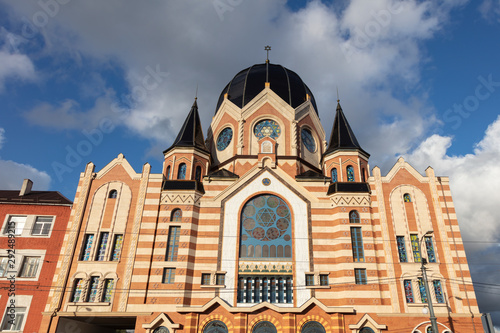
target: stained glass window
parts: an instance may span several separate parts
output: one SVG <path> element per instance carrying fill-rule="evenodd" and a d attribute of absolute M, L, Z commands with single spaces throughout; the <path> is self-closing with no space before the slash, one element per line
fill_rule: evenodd
<path fill-rule="evenodd" d="M 114 280 L 112 279 L 106 279 L 104 283 L 104 287 L 102 299 L 103 302 L 111 302 L 112 297 L 112 291 L 114 287 Z"/>
<path fill-rule="evenodd" d="M 407 262 L 407 256 L 406 252 L 405 241 L 404 236 L 397 236 L 397 245 L 398 249 L 399 257 L 400 262 Z"/>
<path fill-rule="evenodd" d="M 98 249 L 98 251 L 96 255 L 96 260 L 99 261 L 103 261 L 105 260 L 105 256 L 108 243 L 109 233 L 107 232 L 102 232 L 101 235 L 99 244 Z"/>
<path fill-rule="evenodd" d="M 203 333 L 228 333 L 228 330 L 225 324 L 221 321 L 217 320 L 213 320 L 207 324 L 203 330 Z"/>
<path fill-rule="evenodd" d="M 364 257 L 363 244 L 361 231 L 361 227 L 351 227 L 351 239 L 353 256 L 353 260 L 356 262 L 364 262 Z"/>
<path fill-rule="evenodd" d="M 117 191 L 115 190 L 111 190 L 109 193 L 108 198 L 117 198 Z"/>
<path fill-rule="evenodd" d="M 436 299 L 437 303 L 444 303 L 444 298 L 440 280 L 434 280 L 433 283 Z"/>
<path fill-rule="evenodd" d="M 180 180 L 184 180 L 186 177 L 186 168 L 187 168 L 185 163 L 181 163 L 178 168 L 178 174 L 177 179 Z"/>
<path fill-rule="evenodd" d="M 90 254 L 91 252 L 94 235 L 92 234 L 86 234 L 84 240 L 83 244 L 83 248 L 81 258 L 81 260 L 86 261 L 90 260 Z"/>
<path fill-rule="evenodd" d="M 301 131 L 301 135 L 302 141 L 305 147 L 312 153 L 316 151 L 316 144 L 311 132 L 309 129 L 303 128 Z"/>
<path fill-rule="evenodd" d="M 324 327 L 318 322 L 314 321 L 309 321 L 302 327 L 301 332 L 302 333 L 324 333 L 326 332 Z"/>
<path fill-rule="evenodd" d="M 432 330 L 432 326 L 428 326 L 426 330 L 426 333 L 434 333 Z"/>
<path fill-rule="evenodd" d="M 425 239 L 425 243 L 428 257 L 428 261 L 431 263 L 435 263 L 436 261 L 436 260 L 433 243 L 432 238 L 432 236 L 427 236 L 423 239 Z"/>
<path fill-rule="evenodd" d="M 179 222 L 182 221 L 182 210 L 180 209 L 174 209 L 171 214 L 171 221 Z"/>
<path fill-rule="evenodd" d="M 350 182 L 354 182 L 355 180 L 354 172 L 354 168 L 352 166 L 348 166 L 346 169 L 347 173 L 347 181 Z"/>
<path fill-rule="evenodd" d="M 331 171 L 331 181 L 334 183 L 338 181 L 338 176 L 336 167 L 335 169 L 334 167 Z"/>
<path fill-rule="evenodd" d="M 418 236 L 415 234 L 410 235 L 410 236 L 412 248 L 414 259 L 415 262 L 421 262 L 421 257 L 419 241 Z"/>
<path fill-rule="evenodd" d="M 120 258 L 123 242 L 123 235 L 115 235 L 115 237 L 113 245 L 112 256 L 111 260 L 114 261 L 118 261 Z"/>
<path fill-rule="evenodd" d="M 197 166 L 195 170 L 195 180 L 197 181 L 201 181 L 201 167 L 199 166 Z"/>
<path fill-rule="evenodd" d="M 176 226 L 172 226 L 170 227 L 169 228 L 169 233 L 167 245 L 166 261 L 175 261 L 177 260 L 177 256 L 179 243 L 180 227 Z"/>
<path fill-rule="evenodd" d="M 80 302 L 83 300 L 81 299 L 84 283 L 83 279 L 75 279 L 74 283 L 74 287 L 72 296 L 71 301 L 74 302 Z"/>
<path fill-rule="evenodd" d="M 427 291 L 424 283 L 422 278 L 419 278 L 418 281 L 420 294 L 422 303 L 427 303 L 428 299 L 427 298 Z"/>
<path fill-rule="evenodd" d="M 406 299 L 407 303 L 414 303 L 414 297 L 412 289 L 412 285 L 411 280 L 404 280 L 404 286 Z"/>
<path fill-rule="evenodd" d="M 361 333 L 374 333 L 373 329 L 372 329 L 368 327 L 365 327 L 361 329 L 360 332 Z"/>
<path fill-rule="evenodd" d="M 226 149 L 229 145 L 231 141 L 233 136 L 233 132 L 231 128 L 227 127 L 221 131 L 217 139 L 217 149 L 218 151 L 222 151 Z"/>
<path fill-rule="evenodd" d="M 366 269 L 355 269 L 355 283 L 358 284 L 367 284 L 367 282 Z"/>
<path fill-rule="evenodd" d="M 349 213 L 349 222 L 352 223 L 360 223 L 360 217 L 358 211 L 354 210 Z"/>
<path fill-rule="evenodd" d="M 259 122 L 258 122 L 254 128 L 254 135 L 259 139 L 265 137 L 270 137 L 274 139 L 278 138 L 280 136 L 281 132 L 281 131 L 280 127 L 278 123 L 272 120 L 263 120 Z"/>
<path fill-rule="evenodd" d="M 169 165 L 166 170 L 166 180 L 169 180 L 170 178 L 170 174 L 171 168 Z"/>
<path fill-rule="evenodd" d="M 99 284 L 99 277 L 95 276 L 92 276 L 89 283 L 90 287 L 90 288 L 88 296 L 88 302 L 95 302 L 96 300 L 97 293 Z"/>
<path fill-rule="evenodd" d="M 163 273 L 162 279 L 162 283 L 167 284 L 173 284 L 175 281 L 175 268 L 164 268 Z"/>
<path fill-rule="evenodd" d="M 245 204 L 242 210 L 241 217 L 240 246 L 240 257 L 291 258 L 291 213 L 289 207 L 283 200 L 276 196 L 267 194 L 263 194 L 253 198 Z"/>
<path fill-rule="evenodd" d="M 407 193 L 406 192 L 403 196 L 404 202 L 411 202 L 411 196 Z"/>

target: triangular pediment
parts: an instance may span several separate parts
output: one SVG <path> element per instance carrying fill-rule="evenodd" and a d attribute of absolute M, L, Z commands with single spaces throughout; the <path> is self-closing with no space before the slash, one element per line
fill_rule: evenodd
<path fill-rule="evenodd" d="M 141 174 L 140 173 L 136 173 L 135 171 L 130 164 L 126 159 L 122 153 L 119 154 L 119 155 L 99 171 L 96 175 L 96 179 L 100 179 L 105 175 L 109 173 L 110 171 L 116 167 L 122 167 L 125 171 L 130 177 L 131 179 L 136 180 L 140 179 L 141 178 Z"/>

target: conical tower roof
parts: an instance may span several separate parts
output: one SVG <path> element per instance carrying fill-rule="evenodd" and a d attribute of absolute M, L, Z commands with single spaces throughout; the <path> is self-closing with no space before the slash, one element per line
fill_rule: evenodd
<path fill-rule="evenodd" d="M 338 101 L 334 123 L 328 147 L 324 154 L 327 155 L 338 150 L 358 150 L 369 156 L 369 154 L 364 151 L 359 144 L 348 122 Z"/>
<path fill-rule="evenodd" d="M 204 152 L 209 153 L 205 146 L 204 137 L 200 120 L 196 98 L 191 109 L 172 146 L 164 151 L 165 154 L 172 149 L 178 147 L 190 147 L 199 149 Z"/>

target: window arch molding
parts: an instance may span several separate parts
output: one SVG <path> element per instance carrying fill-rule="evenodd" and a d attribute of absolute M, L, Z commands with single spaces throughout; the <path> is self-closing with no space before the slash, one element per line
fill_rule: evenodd
<path fill-rule="evenodd" d="M 182 220 L 182 210 L 180 208 L 176 208 L 172 210 L 170 217 L 170 222 L 181 222 Z"/>

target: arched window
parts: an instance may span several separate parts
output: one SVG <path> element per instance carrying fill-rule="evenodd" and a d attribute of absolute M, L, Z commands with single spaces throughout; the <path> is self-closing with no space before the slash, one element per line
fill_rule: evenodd
<path fill-rule="evenodd" d="M 166 327 L 162 326 L 161 326 L 157 328 L 152 332 L 155 333 L 169 333 L 169 331 Z"/>
<path fill-rule="evenodd" d="M 301 333 L 326 333 L 325 328 L 319 322 L 313 321 L 308 321 L 303 327 L 301 331 Z"/>
<path fill-rule="evenodd" d="M 365 170 L 363 167 L 361 170 L 361 174 L 362 182 L 366 182 Z"/>
<path fill-rule="evenodd" d="M 185 163 L 181 163 L 178 168 L 178 172 L 177 179 L 180 180 L 184 180 L 186 177 L 186 165 Z"/>
<path fill-rule="evenodd" d="M 197 166 L 195 170 L 195 180 L 197 181 L 201 181 L 201 166 Z"/>
<path fill-rule="evenodd" d="M 259 258 L 266 257 L 291 258 L 291 228 L 291 212 L 286 202 L 274 195 L 268 194 L 264 194 L 254 197 L 245 204 L 242 210 L 241 216 L 240 241 L 240 257 L 250 257 Z"/>
<path fill-rule="evenodd" d="M 227 327 L 223 322 L 218 320 L 215 320 L 210 322 L 204 327 L 203 332 L 204 333 L 228 333 L 228 331 Z"/>
<path fill-rule="evenodd" d="M 352 223 L 360 223 L 360 217 L 358 211 L 354 210 L 352 210 L 349 214 L 349 222 Z"/>
<path fill-rule="evenodd" d="M 428 326 L 426 329 L 426 333 L 433 333 L 432 326 Z"/>
<path fill-rule="evenodd" d="M 117 198 L 117 190 L 111 190 L 109 193 L 108 198 Z"/>
<path fill-rule="evenodd" d="M 361 333 L 374 333 L 374 332 L 371 328 L 367 327 L 365 327 L 361 329 L 360 332 Z"/>
<path fill-rule="evenodd" d="M 169 180 L 170 178 L 170 172 L 171 168 L 169 165 L 166 170 L 166 180 Z"/>
<path fill-rule="evenodd" d="M 403 195 L 404 202 L 412 202 L 411 199 L 411 198 L 410 194 L 406 193 Z"/>
<path fill-rule="evenodd" d="M 182 213 L 181 209 L 174 209 L 171 214 L 171 221 L 178 222 L 182 221 Z"/>
<path fill-rule="evenodd" d="M 261 321 L 255 325 L 252 331 L 252 333 L 277 333 L 276 327 L 270 322 L 268 321 Z"/>
<path fill-rule="evenodd" d="M 347 173 L 347 181 L 350 182 L 354 182 L 355 180 L 354 172 L 354 168 L 352 166 L 348 166 L 346 169 Z"/>
<path fill-rule="evenodd" d="M 331 169 L 331 181 L 334 183 L 338 181 L 337 169 L 336 168 L 332 168 L 334 169 Z"/>

